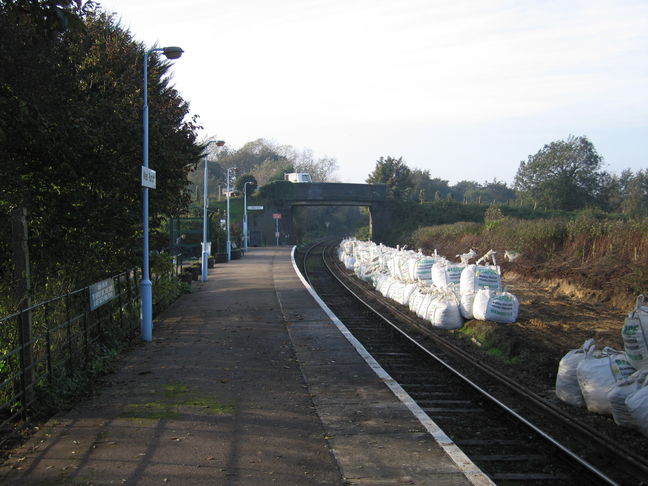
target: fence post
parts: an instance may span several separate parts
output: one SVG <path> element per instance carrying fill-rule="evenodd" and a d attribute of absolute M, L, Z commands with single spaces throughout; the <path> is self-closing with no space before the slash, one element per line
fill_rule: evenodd
<path fill-rule="evenodd" d="M 34 377 L 33 362 L 32 317 L 30 297 L 31 290 L 30 285 L 30 270 L 28 244 L 27 211 L 25 207 L 13 209 L 11 216 L 11 220 L 13 240 L 13 255 L 16 285 L 15 290 L 15 299 L 19 315 L 18 320 L 20 344 L 20 353 L 23 399 L 25 406 L 33 401 L 34 395 Z"/>
<path fill-rule="evenodd" d="M 121 275 L 117 275 L 117 292 L 119 309 L 120 329 L 123 333 L 124 322 L 123 317 L 123 307 L 122 294 L 121 279 L 122 281 Z"/>
<path fill-rule="evenodd" d="M 66 323 L 67 344 L 69 353 L 67 362 L 68 372 L 69 376 L 72 376 L 74 372 L 73 353 L 73 349 L 71 329 L 72 322 L 71 321 L 71 294 L 68 292 L 65 299 L 65 309 L 67 322 Z"/>
<path fill-rule="evenodd" d="M 50 318 L 48 310 L 49 304 L 47 301 L 44 305 L 44 319 L 46 330 L 46 342 L 47 368 L 48 382 L 51 386 L 53 377 L 52 350 L 51 336 L 50 325 Z"/>

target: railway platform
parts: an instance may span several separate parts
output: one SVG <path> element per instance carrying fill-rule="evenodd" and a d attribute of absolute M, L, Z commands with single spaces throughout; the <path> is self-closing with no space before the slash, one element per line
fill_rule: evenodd
<path fill-rule="evenodd" d="M 292 267 L 289 247 L 251 249 L 243 259 L 211 268 L 208 282 L 196 284 L 155 321 L 153 342 L 138 346 L 117 362 L 114 373 L 105 377 L 94 395 L 69 411 L 57 415 L 46 424 L 0 468 L 1 485 L 157 485 L 161 484 L 196 485 L 451 485 L 490 484 L 480 472 L 447 451 L 373 370 L 309 293 Z"/>

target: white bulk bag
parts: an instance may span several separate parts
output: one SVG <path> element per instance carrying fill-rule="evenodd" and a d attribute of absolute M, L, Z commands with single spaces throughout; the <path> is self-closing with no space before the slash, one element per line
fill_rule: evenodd
<path fill-rule="evenodd" d="M 432 281 L 434 286 L 441 288 L 445 287 L 451 284 L 459 285 L 462 272 L 467 265 L 460 263 L 453 263 L 445 260 L 435 262 L 432 268 Z"/>
<path fill-rule="evenodd" d="M 637 299 L 634 310 L 629 314 L 624 323 L 622 330 L 622 336 L 624 343 L 624 348 L 627 357 L 630 362 L 635 368 L 640 369 L 648 367 L 648 307 L 644 306 L 644 296 L 640 295 Z"/>
<path fill-rule="evenodd" d="M 427 319 L 428 310 L 433 301 L 435 297 L 433 292 L 427 292 L 424 296 L 416 310 L 417 315 L 421 318 Z"/>
<path fill-rule="evenodd" d="M 430 321 L 433 326 L 444 329 L 457 329 L 462 327 L 464 322 L 460 311 L 460 304 L 453 290 L 451 289 L 444 289 L 446 290 L 436 292 L 427 309 L 427 313 L 425 317 Z"/>
<path fill-rule="evenodd" d="M 583 360 L 590 348 L 595 348 L 594 339 L 587 339 L 580 348 L 571 350 L 563 356 L 559 364 L 555 387 L 556 396 L 561 400 L 571 405 L 579 407 L 585 407 L 585 401 L 583 397 L 577 377 L 577 366 Z"/>
<path fill-rule="evenodd" d="M 362 280 L 369 283 L 373 283 L 373 276 L 376 272 L 376 264 L 360 264 L 359 265 L 357 261 L 354 267 L 354 271 L 357 277 Z"/>
<path fill-rule="evenodd" d="M 473 303 L 473 315 L 475 319 L 492 321 L 499 323 L 511 323 L 516 322 L 519 310 L 519 302 L 516 296 L 506 291 L 502 291 L 492 290 L 488 288 L 481 288 L 476 294 Z"/>
<path fill-rule="evenodd" d="M 416 313 L 425 295 L 423 292 L 423 288 L 419 286 L 415 290 L 412 294 L 409 301 L 409 307 L 410 311 Z"/>
<path fill-rule="evenodd" d="M 587 408 L 590 412 L 611 415 L 611 407 L 606 395 L 616 382 L 626 378 L 636 371 L 626 359 L 625 354 L 606 346 L 600 356 L 596 356 L 591 348 L 577 368 L 577 377 Z"/>
<path fill-rule="evenodd" d="M 414 283 L 406 283 L 397 281 L 393 283 L 390 287 L 388 292 L 387 297 L 393 300 L 402 305 L 408 305 L 411 294 L 416 289 L 417 285 Z"/>
<path fill-rule="evenodd" d="M 432 282 L 432 269 L 435 264 L 439 259 L 435 257 L 427 257 L 427 256 L 414 261 L 413 268 L 411 272 L 411 279 L 417 281 L 421 281 L 429 283 Z"/>
<path fill-rule="evenodd" d="M 379 270 L 377 270 L 377 271 L 371 274 L 371 284 L 372 284 L 374 288 L 376 288 L 381 280 L 382 279 L 387 277 L 387 275 Z"/>
<path fill-rule="evenodd" d="M 460 282 L 461 306 L 461 312 L 466 319 L 473 319 L 473 313 L 472 308 L 475 295 L 478 290 L 482 288 L 487 288 L 497 290 L 501 290 L 501 274 L 500 267 L 496 265 L 490 266 L 480 265 L 481 262 L 491 258 L 496 263 L 494 258 L 495 252 L 491 250 L 478 260 L 476 264 L 467 265 L 461 273 Z"/>
<path fill-rule="evenodd" d="M 408 252 L 401 252 L 401 253 L 396 260 L 397 264 L 394 270 L 394 277 L 404 282 L 409 279 L 409 262 L 411 258 L 411 254 Z"/>
<path fill-rule="evenodd" d="M 642 384 L 641 388 L 626 398 L 626 406 L 628 411 L 631 416 L 633 421 L 640 432 L 646 436 L 648 436 L 648 380 L 645 380 Z"/>
<path fill-rule="evenodd" d="M 344 260 L 344 265 L 347 270 L 353 270 L 356 261 L 355 257 L 351 256 L 347 256 Z"/>
<path fill-rule="evenodd" d="M 627 398 L 641 388 L 648 377 L 648 369 L 643 369 L 634 373 L 624 380 L 619 381 L 614 384 L 608 393 L 608 399 L 614 420 L 617 425 L 633 428 L 637 425 L 629 411 L 626 404 Z"/>
<path fill-rule="evenodd" d="M 397 279 L 391 278 L 387 278 L 383 284 L 381 289 L 379 290 L 384 297 L 389 297 L 391 287 L 399 283 Z"/>
<path fill-rule="evenodd" d="M 392 277 L 388 275 L 382 274 L 381 275 L 378 279 L 376 285 L 376 290 L 383 295 L 385 295 L 389 285 L 394 281 Z"/>

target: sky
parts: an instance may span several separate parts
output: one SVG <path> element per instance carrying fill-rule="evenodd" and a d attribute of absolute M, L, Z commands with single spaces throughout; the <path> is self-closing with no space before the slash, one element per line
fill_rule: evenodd
<path fill-rule="evenodd" d="M 135 38 L 149 46 L 181 46 L 185 52 L 173 66 L 173 83 L 204 127 L 199 137 L 218 137 L 234 149 L 258 138 L 313 151 L 315 158 L 330 156 L 338 161 L 337 179 L 343 182 L 364 182 L 380 156 L 402 157 L 410 168 L 422 169 L 453 184 L 461 180 L 513 182 L 518 166 L 548 143 L 572 136 L 587 136 L 604 160 L 604 169 L 616 175 L 625 169 L 648 169 L 648 0 L 182 0 L 98 0 Z"/>

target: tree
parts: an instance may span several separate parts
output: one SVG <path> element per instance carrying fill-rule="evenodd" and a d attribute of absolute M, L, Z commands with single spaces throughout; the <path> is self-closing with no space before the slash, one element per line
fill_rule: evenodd
<path fill-rule="evenodd" d="M 429 170 L 412 169 L 411 174 L 411 179 L 413 188 L 410 194 L 411 196 L 419 201 L 421 200 L 421 193 L 422 191 L 424 200 L 428 201 L 436 199 L 436 194 L 439 193 L 439 197 L 444 196 L 450 192 L 447 180 L 443 180 L 439 178 L 431 178 Z"/>
<path fill-rule="evenodd" d="M 218 160 L 222 167 L 227 168 L 236 167 L 243 173 L 252 173 L 255 168 L 268 162 L 276 162 L 283 163 L 288 162 L 288 158 L 284 155 L 285 149 L 267 140 L 261 138 L 247 143 L 237 150 L 229 150 L 221 152 L 221 155 Z"/>
<path fill-rule="evenodd" d="M 294 166 L 295 172 L 302 172 L 310 174 L 311 178 L 313 182 L 326 182 L 334 180 L 334 174 L 338 167 L 336 159 L 332 158 L 326 156 L 316 160 L 313 159 L 312 152 L 310 149 L 305 149 L 301 154 L 297 153 L 294 162 Z"/>
<path fill-rule="evenodd" d="M 14 207 L 28 208 L 31 237 L 31 257 L 37 278 L 58 273 L 76 280 L 77 285 L 129 267 L 141 261 L 141 220 L 142 194 L 140 182 L 142 86 L 142 69 L 145 46 L 137 42 L 109 16 L 98 10 L 82 12 L 83 29 L 68 29 L 53 36 L 42 26 L 40 9 L 36 16 L 0 8 L 0 135 L 0 221 L 4 222 Z M 156 231 L 166 215 L 176 214 L 187 205 L 189 198 L 186 181 L 187 171 L 199 160 L 200 148 L 196 143 L 196 119 L 188 117 L 188 105 L 169 83 L 170 64 L 153 53 L 149 63 L 149 104 L 152 115 L 149 124 L 151 166 L 157 173 L 157 189 L 150 194 L 152 249 L 160 248 L 167 238 Z M 0 237 L 0 257 L 8 258 L 7 235 Z M 43 2 L 42 5 L 64 6 L 70 2 Z"/>
<path fill-rule="evenodd" d="M 601 188 L 601 175 L 602 158 L 596 151 L 592 143 L 584 136 L 577 137 L 569 136 L 567 140 L 560 140 L 546 145 L 534 155 L 529 156 L 527 162 L 521 162 L 515 178 L 515 188 L 522 198 L 529 200 L 548 208 L 570 210 L 585 208 L 596 204 L 598 194 Z"/>
<path fill-rule="evenodd" d="M 642 170 L 632 176 L 628 177 L 624 190 L 625 196 L 621 205 L 623 212 L 633 217 L 642 217 L 648 215 L 648 171 Z"/>
<path fill-rule="evenodd" d="M 257 181 L 253 174 L 247 173 L 242 175 L 238 177 L 235 183 L 235 190 L 241 194 L 244 192 L 245 184 L 249 183 L 248 185 L 247 194 L 251 194 L 257 187 Z"/>
<path fill-rule="evenodd" d="M 470 195 L 475 192 L 479 190 L 480 186 L 478 182 L 472 181 L 462 180 L 451 187 L 451 193 L 454 200 L 461 202 L 477 202 L 475 201 L 469 200 Z"/>
<path fill-rule="evenodd" d="M 412 175 L 411 171 L 401 157 L 397 159 L 390 156 L 385 158 L 381 156 L 377 162 L 374 171 L 370 174 L 366 180 L 367 183 L 372 184 L 382 183 L 387 184 L 388 192 L 388 196 L 393 199 L 400 200 L 407 200 L 413 189 Z"/>
<path fill-rule="evenodd" d="M 495 178 L 492 182 L 486 182 L 483 184 L 478 184 L 467 189 L 464 193 L 464 199 L 469 202 L 476 202 L 484 204 L 489 204 L 495 202 L 503 203 L 516 198 L 516 194 L 514 190 L 508 187 L 506 183 L 497 181 Z"/>

